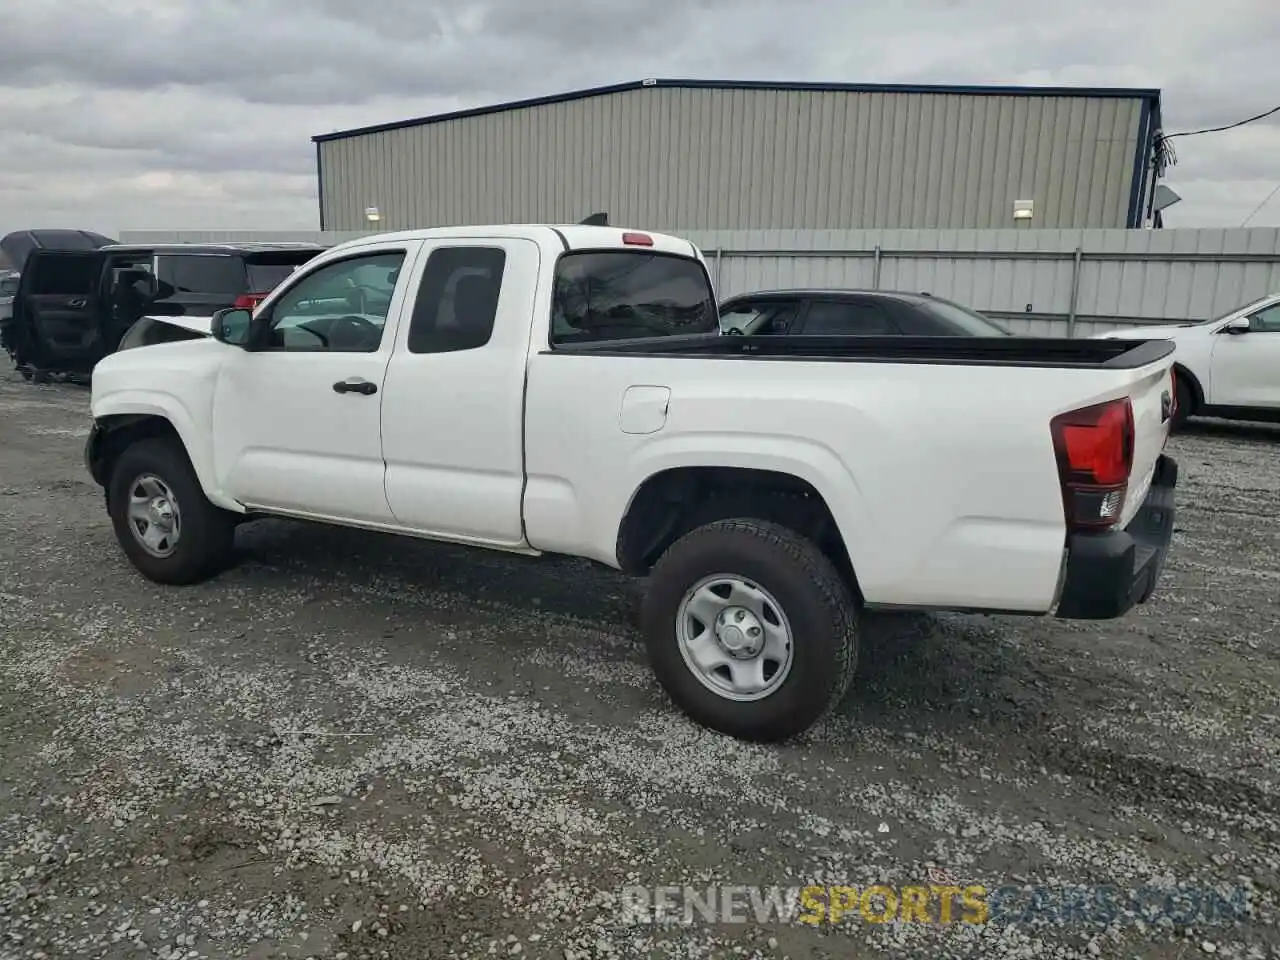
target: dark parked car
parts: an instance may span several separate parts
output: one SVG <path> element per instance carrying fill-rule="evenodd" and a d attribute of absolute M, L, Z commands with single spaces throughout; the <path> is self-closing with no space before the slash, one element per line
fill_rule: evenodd
<path fill-rule="evenodd" d="M 318 244 L 223 244 L 111 245 L 89 250 L 36 249 L 27 258 L 13 307 L 6 347 L 23 375 L 40 379 L 48 374 L 87 375 L 100 358 L 118 349 L 124 336 L 141 320 L 148 329 L 135 333 L 130 340 L 146 343 L 182 338 L 183 327 L 141 319 L 149 315 L 164 317 L 208 317 L 221 308 L 234 307 L 252 308 L 292 271 L 326 249 Z"/>
<path fill-rule="evenodd" d="M 923 336 L 1005 337 L 1013 334 L 980 313 L 948 300 L 927 294 L 877 290 L 814 290 L 762 291 L 728 298 L 718 307 L 722 333 L 748 335 Z"/>

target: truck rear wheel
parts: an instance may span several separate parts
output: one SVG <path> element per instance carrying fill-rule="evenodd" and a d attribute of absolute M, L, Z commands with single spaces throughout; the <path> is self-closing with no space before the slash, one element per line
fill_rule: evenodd
<path fill-rule="evenodd" d="M 643 611 L 644 634 L 651 663 L 660 683 L 677 706 L 704 726 L 745 740 L 775 742 L 803 733 L 839 703 L 851 682 L 856 664 L 858 615 L 854 599 L 831 561 L 810 541 L 781 525 L 750 519 L 728 519 L 701 526 L 674 543 L 654 567 Z"/>
<path fill-rule="evenodd" d="M 173 440 L 146 439 L 127 447 L 116 461 L 108 486 L 108 509 L 119 544 L 135 568 L 147 578 L 160 584 L 192 584 L 215 574 L 229 555 L 234 541 L 234 519 L 207 500 L 184 451 Z"/>

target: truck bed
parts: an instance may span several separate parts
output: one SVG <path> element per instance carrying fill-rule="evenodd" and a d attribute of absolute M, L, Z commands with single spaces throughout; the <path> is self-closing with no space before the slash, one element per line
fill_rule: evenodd
<path fill-rule="evenodd" d="M 543 353 L 588 353 L 593 355 L 710 358 L 746 357 L 750 358 L 864 362 L 1105 369 L 1138 369 L 1172 354 L 1175 345 L 1166 340 L 1107 340 L 1023 337 L 993 338 L 890 336 L 744 336 L 704 334 L 695 336 L 650 338 L 562 344 Z"/>

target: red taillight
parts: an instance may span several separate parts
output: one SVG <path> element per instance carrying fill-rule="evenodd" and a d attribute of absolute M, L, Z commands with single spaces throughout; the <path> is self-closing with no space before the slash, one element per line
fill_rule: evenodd
<path fill-rule="evenodd" d="M 647 234 L 631 232 L 627 232 L 622 235 L 622 243 L 628 245 L 635 245 L 652 247 L 654 244 L 653 238 Z"/>
<path fill-rule="evenodd" d="M 237 296 L 233 304 L 233 308 L 253 310 L 266 296 L 266 294 L 242 294 Z"/>
<path fill-rule="evenodd" d="M 1051 420 L 1051 432 L 1058 465 L 1067 524 L 1070 529 L 1092 529 L 1113 526 L 1119 519 L 1123 509 L 1134 454 L 1134 419 L 1130 399 L 1123 398 L 1061 414 Z"/>

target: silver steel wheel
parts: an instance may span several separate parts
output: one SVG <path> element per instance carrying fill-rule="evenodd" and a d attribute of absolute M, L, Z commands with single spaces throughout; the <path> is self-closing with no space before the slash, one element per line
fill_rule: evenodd
<path fill-rule="evenodd" d="M 133 481 L 129 488 L 128 520 L 130 529 L 139 545 L 151 555 L 161 559 L 171 556 L 177 548 L 181 533 L 181 515 L 178 502 L 165 482 L 152 474 L 142 474 Z"/>
<path fill-rule="evenodd" d="M 721 697 L 743 702 L 760 700 L 773 694 L 787 678 L 793 662 L 794 650 L 792 631 L 780 604 L 766 589 L 739 576 L 728 574 L 718 574 L 701 579 L 686 593 L 677 610 L 676 633 L 681 655 L 687 667 L 704 686 Z"/>

